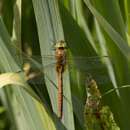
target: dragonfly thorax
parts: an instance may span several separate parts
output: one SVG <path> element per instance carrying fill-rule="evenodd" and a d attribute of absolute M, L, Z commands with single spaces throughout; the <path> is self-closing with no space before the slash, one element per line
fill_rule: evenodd
<path fill-rule="evenodd" d="M 57 72 L 64 72 L 64 68 L 66 63 L 66 49 L 62 48 L 57 48 L 55 52 L 56 62 L 56 68 Z"/>

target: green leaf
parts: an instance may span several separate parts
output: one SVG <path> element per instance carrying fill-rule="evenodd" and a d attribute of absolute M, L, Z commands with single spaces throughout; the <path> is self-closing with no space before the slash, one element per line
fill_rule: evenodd
<path fill-rule="evenodd" d="M 129 48 L 127 43 L 117 31 L 106 21 L 106 18 L 105 20 L 101 14 L 100 16 L 100 13 L 93 7 L 89 1 L 90 0 L 84 0 L 86 4 L 93 14 L 98 20 L 101 25 L 106 32 L 108 33 L 111 38 L 115 43 L 120 50 L 129 61 L 130 53 L 130 48 Z"/>
<path fill-rule="evenodd" d="M 95 3 L 93 0 L 93 5 L 91 4 L 89 0 L 84 0 L 85 3 L 92 13 L 97 20 L 102 29 L 103 29 L 102 34 L 104 35 L 103 38 L 105 38 L 106 46 L 108 53 L 112 59 L 112 66 L 114 77 L 111 76 L 111 79 L 115 77 L 116 78 L 115 83 L 116 83 L 118 87 L 120 87 L 125 84 L 129 84 L 130 83 L 129 74 L 129 55 L 130 49 L 127 42 L 125 34 L 124 24 L 122 24 L 122 20 L 121 13 L 119 9 L 118 1 L 115 1 L 111 0 L 111 2 L 106 1 L 100 2 L 96 1 Z M 121 129 L 125 129 L 129 128 L 125 126 L 128 126 L 129 122 L 127 121 L 129 117 L 127 116 L 130 112 L 127 108 L 129 107 L 127 100 L 129 97 L 129 89 L 125 90 L 126 89 L 118 91 L 120 92 L 119 100 L 115 98 L 114 97 L 112 93 L 112 98 L 113 100 L 111 102 L 106 100 L 110 105 L 111 103 L 111 108 L 112 108 L 115 114 L 117 119 L 115 120 L 119 120 Z M 109 7 L 111 4 L 111 8 L 107 9 L 109 4 Z M 128 113 L 124 115 L 124 112 Z M 117 109 L 119 110 L 117 113 Z M 118 23 L 117 21 L 118 18 Z M 112 17 L 111 15 L 112 13 Z"/>
<path fill-rule="evenodd" d="M 37 97 L 35 94 L 27 84 L 26 81 L 22 80 L 21 79 L 17 73 L 8 73 L 6 74 L 1 75 L 2 80 L 4 80 L 5 81 L 1 82 L 1 88 L 4 85 L 12 84 L 26 86 L 26 92 L 27 90 L 30 94 L 31 95 L 27 95 L 22 89 L 18 87 L 14 88 L 8 88 L 4 89 L 5 93 L 6 96 L 6 94 L 11 98 L 7 99 L 10 100 L 10 109 L 13 108 L 11 118 L 17 121 L 16 123 L 18 124 L 17 128 L 23 130 L 23 125 L 24 127 L 24 129 L 31 129 L 35 130 L 37 129 L 42 130 L 43 128 L 46 129 L 50 129 L 55 130 L 56 128 L 52 119 L 48 113 L 48 109 L 42 104 L 36 100 L 33 100 L 32 97 L 34 95 Z M 15 51 L 12 50 L 14 49 L 10 42 L 8 34 L 2 21 L 0 21 L 0 25 L 1 29 L 0 34 L 0 40 L 1 60 L 0 58 L 1 71 L 6 72 L 13 72 L 13 71 L 17 72 L 21 69 L 15 60 Z M 37 112 L 38 114 L 40 110 L 40 114 L 38 116 Z M 14 54 L 14 57 L 11 56 Z M 45 122 L 49 122 L 50 123 L 45 123 Z M 10 49 L 11 51 L 11 52 L 9 51 Z M 44 119 L 42 118 L 43 116 L 44 118 Z M 20 112 L 20 117 L 19 115 Z"/>
<path fill-rule="evenodd" d="M 41 51 L 41 56 L 52 55 L 54 55 L 54 51 L 52 49 L 53 45 L 58 41 L 60 40 L 64 40 L 64 38 L 62 26 L 59 13 L 59 9 L 57 1 L 52 0 L 46 1 L 48 0 L 43 1 L 41 0 L 37 1 L 33 0 L 34 12 L 35 12 L 38 29 L 39 38 Z M 70 85 L 69 76 L 68 70 L 66 70 L 63 76 L 63 93 L 64 97 L 63 102 L 63 116 L 62 121 L 65 127 L 68 129 L 74 130 L 74 124 L 73 113 L 71 97 Z M 58 113 L 57 104 L 57 89 L 55 86 L 55 85 L 57 86 L 57 80 L 56 75 L 55 66 L 53 67 L 44 68 L 44 70 L 47 75 L 45 75 L 45 80 L 48 91 L 50 98 L 52 104 L 53 110 L 56 114 Z M 50 64 L 52 63 L 48 63 L 44 57 L 43 56 L 43 65 Z M 53 83 L 53 84 L 50 82 L 51 80 Z M 49 81 L 48 79 L 47 77 L 49 77 Z M 52 42 L 53 40 L 53 44 Z M 52 62 L 53 64 L 53 61 Z"/>

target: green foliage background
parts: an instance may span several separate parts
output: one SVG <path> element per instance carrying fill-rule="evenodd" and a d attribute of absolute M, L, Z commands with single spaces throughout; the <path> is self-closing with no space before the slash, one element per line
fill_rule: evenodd
<path fill-rule="evenodd" d="M 130 126 L 129 120 L 130 116 L 130 104 L 128 99 L 130 98 L 130 88 L 125 85 L 129 86 L 130 82 L 130 38 L 130 4 L 129 0 L 101 0 L 103 1 L 95 0 L 28 0 L 0 0 L 0 16 L 1 14 L 0 23 L 0 70 L 1 74 L 0 79 L 1 80 L 0 85 L 1 88 L 0 93 L 1 100 L 7 112 L 7 117 L 10 123 L 9 129 L 16 130 L 85 130 L 83 118 L 84 107 L 86 99 L 85 76 L 86 72 L 79 70 L 81 66 L 87 66 L 87 62 L 74 62 L 75 67 L 73 67 L 71 72 L 67 68 L 64 74 L 64 96 L 63 109 L 64 117 L 61 121 L 57 117 L 57 81 L 54 68 L 44 68 L 50 61 L 45 59 L 44 55 L 50 55 L 54 54 L 52 47 L 54 42 L 61 40 L 65 40 L 68 47 L 69 56 L 74 59 L 78 56 L 82 57 L 86 57 L 108 55 L 110 59 L 106 59 L 105 62 L 100 61 L 100 65 L 104 65 L 100 71 L 98 67 L 93 70 L 95 75 L 102 76 L 107 75 L 108 83 L 101 79 L 103 84 L 99 84 L 99 88 L 102 94 L 114 88 L 115 90 L 102 98 L 104 104 L 109 105 L 114 115 L 116 121 L 122 130 L 128 130 Z M 28 62 L 36 67 L 38 71 L 44 69 L 45 75 L 40 75 L 40 84 L 35 84 L 35 82 L 28 83 L 25 74 L 22 70 L 26 59 L 26 55 L 37 55 L 43 58 L 41 60 L 32 58 Z M 10 74 L 14 74 L 14 78 L 11 78 Z M 125 87 L 122 89 L 117 89 L 121 87 Z"/>

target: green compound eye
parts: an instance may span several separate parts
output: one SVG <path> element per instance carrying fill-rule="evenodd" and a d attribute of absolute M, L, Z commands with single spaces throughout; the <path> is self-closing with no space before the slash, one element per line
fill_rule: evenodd
<path fill-rule="evenodd" d="M 66 44 L 65 41 L 61 40 L 59 41 L 55 44 L 55 48 L 66 48 Z"/>

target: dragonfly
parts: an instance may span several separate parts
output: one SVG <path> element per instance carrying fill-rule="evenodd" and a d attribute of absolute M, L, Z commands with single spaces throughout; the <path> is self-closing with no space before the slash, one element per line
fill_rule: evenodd
<path fill-rule="evenodd" d="M 108 61 L 109 57 L 107 56 L 99 56 L 85 57 L 81 56 L 75 57 L 70 56 L 70 58 L 67 54 L 67 49 L 65 41 L 61 40 L 57 42 L 56 41 L 54 48 L 54 55 L 43 55 L 39 57 L 40 56 L 29 56 L 26 54 L 22 52 L 23 57 L 25 58 L 24 61 L 23 69 L 27 76 L 27 80 L 32 79 L 38 75 L 39 75 L 42 73 L 45 75 L 47 75 L 47 73 L 45 73 L 45 70 L 50 69 L 48 70 L 54 69 L 57 76 L 55 77 L 57 77 L 58 99 L 57 103 L 58 109 L 58 116 L 61 120 L 62 119 L 63 113 L 63 75 L 67 67 L 68 67 L 69 71 L 73 70 L 73 68 L 77 68 L 78 70 L 83 72 L 83 73 L 87 74 L 91 73 L 99 82 L 106 81 L 108 77 L 105 76 L 106 72 L 103 71 L 105 66 L 102 62 L 102 61 L 107 59 Z M 42 61 L 48 63 L 46 64 L 39 64 L 39 61 Z M 34 70 L 30 73 L 30 69 Z M 105 80 L 102 78 L 106 78 Z M 102 77 L 98 76 L 101 75 Z M 97 73 L 98 71 L 98 75 Z"/>

